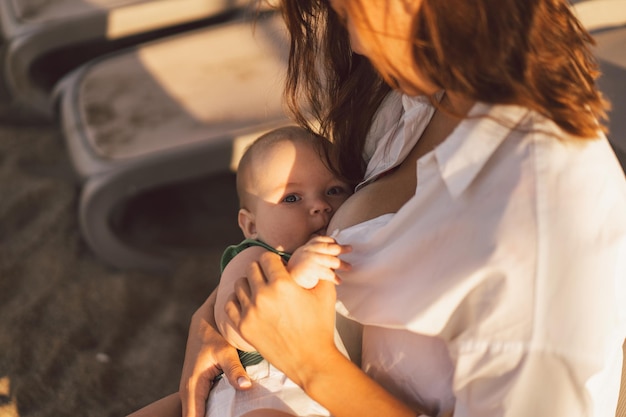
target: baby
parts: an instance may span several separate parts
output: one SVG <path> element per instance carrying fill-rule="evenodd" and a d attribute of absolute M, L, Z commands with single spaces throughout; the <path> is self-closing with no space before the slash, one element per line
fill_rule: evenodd
<path fill-rule="evenodd" d="M 298 127 L 292 126 L 274 130 L 260 137 L 246 151 L 240 162 L 237 175 L 237 187 L 240 204 L 238 223 L 246 239 L 241 244 L 227 248 L 222 259 L 222 272 L 215 308 L 215 317 L 219 330 L 229 343 L 239 349 L 241 359 L 254 383 L 248 391 L 236 391 L 225 378 L 216 383 L 207 402 L 207 417 L 320 416 L 329 416 L 328 411 L 307 396 L 301 389 L 259 356 L 228 322 L 224 308 L 225 303 L 233 292 L 235 282 L 246 274 L 248 266 L 268 250 L 279 254 L 287 264 L 287 268 L 296 282 L 306 288 L 313 288 L 319 279 L 338 282 L 335 271 L 350 268 L 337 257 L 349 251 L 349 247 L 342 246 L 326 235 L 326 228 L 333 214 L 352 192 L 350 186 L 336 177 L 328 167 L 326 156 L 330 144 L 326 139 L 313 135 Z"/>

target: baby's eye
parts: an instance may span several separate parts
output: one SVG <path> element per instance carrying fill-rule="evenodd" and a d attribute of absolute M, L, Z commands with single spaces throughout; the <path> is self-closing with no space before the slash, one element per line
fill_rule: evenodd
<path fill-rule="evenodd" d="M 343 194 L 346 192 L 344 188 L 339 186 L 336 186 L 331 188 L 327 191 L 327 195 L 338 195 Z"/>
<path fill-rule="evenodd" d="M 299 196 L 292 194 L 285 196 L 282 201 L 282 202 L 289 203 L 294 203 L 301 200 L 301 199 Z"/>

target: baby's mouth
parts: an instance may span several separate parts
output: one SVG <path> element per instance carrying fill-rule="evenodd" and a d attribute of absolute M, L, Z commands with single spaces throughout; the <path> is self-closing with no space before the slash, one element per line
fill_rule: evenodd
<path fill-rule="evenodd" d="M 321 228 L 317 230 L 312 233 L 312 236 L 325 236 L 327 232 L 326 229 L 325 225 L 324 227 Z"/>

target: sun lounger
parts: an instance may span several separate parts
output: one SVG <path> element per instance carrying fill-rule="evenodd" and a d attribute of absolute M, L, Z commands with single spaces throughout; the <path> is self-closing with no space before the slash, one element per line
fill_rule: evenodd
<path fill-rule="evenodd" d="M 49 99 L 50 88 L 66 72 L 99 54 L 160 36 L 164 33 L 185 29 L 186 25 L 201 24 L 207 19 L 225 15 L 248 2 L 244 0 L 55 0 L 51 1 L 31 0 L 0 0 L 0 97 L 4 102 L 11 101 L 13 105 L 42 116 L 50 118 L 53 114 Z"/>
<path fill-rule="evenodd" d="M 60 85 L 60 117 L 72 161 L 84 183 L 80 204 L 80 222 L 83 234 L 90 246 L 101 258 L 118 267 L 166 271 L 174 265 L 172 259 L 130 245 L 115 233 L 111 225 L 111 216 L 116 206 L 146 190 L 211 174 L 228 172 L 236 164 L 238 150 L 246 141 L 271 128 L 289 123 L 283 111 L 282 94 L 288 46 L 283 21 L 275 12 L 258 15 L 253 24 L 251 16 L 244 16 L 234 21 L 173 36 L 91 61 L 63 80 Z"/>

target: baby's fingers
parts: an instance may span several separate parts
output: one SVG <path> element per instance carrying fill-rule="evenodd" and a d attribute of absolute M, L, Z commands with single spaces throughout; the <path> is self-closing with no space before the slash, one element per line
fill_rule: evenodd
<path fill-rule="evenodd" d="M 310 289 L 315 287 L 319 281 L 319 278 L 315 276 L 309 275 L 298 275 L 300 276 L 294 277 L 294 281 L 301 287 L 306 289 Z"/>
<path fill-rule="evenodd" d="M 294 276 L 294 281 L 301 287 L 306 289 L 310 289 L 316 286 L 320 280 L 325 280 L 337 285 L 341 283 L 340 278 L 331 270 L 323 268 L 319 270 L 311 271 L 307 274 L 301 274 Z"/>
<path fill-rule="evenodd" d="M 329 255 L 336 256 L 347 253 L 351 252 L 352 249 L 350 245 L 340 245 L 333 240 L 329 242 L 325 241 L 310 241 L 307 245 L 303 247 L 307 252 L 312 252 Z"/>
<path fill-rule="evenodd" d="M 325 235 L 317 235 L 310 239 L 307 243 L 317 243 L 315 242 L 324 243 L 336 243 L 335 239 L 329 236 Z"/>
<path fill-rule="evenodd" d="M 292 276 L 296 283 L 302 287 L 309 289 L 315 287 L 320 279 L 331 282 L 338 285 L 341 283 L 341 280 L 335 272 L 337 270 L 347 271 L 351 268 L 350 264 L 341 260 L 337 257 L 326 255 L 320 255 L 318 254 L 312 263 L 301 264 L 299 268 L 294 268 L 292 271 Z"/>
<path fill-rule="evenodd" d="M 317 254 L 315 258 L 315 262 L 319 265 L 327 268 L 334 271 L 335 270 L 347 271 L 350 270 L 351 266 L 349 263 L 343 260 L 336 256 L 324 254 Z"/>

